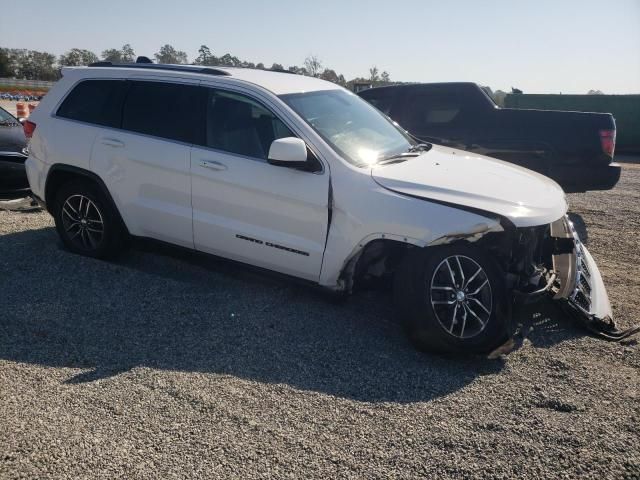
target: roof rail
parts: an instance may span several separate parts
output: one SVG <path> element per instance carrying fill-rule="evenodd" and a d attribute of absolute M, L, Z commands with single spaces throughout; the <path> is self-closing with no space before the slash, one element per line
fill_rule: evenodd
<path fill-rule="evenodd" d="M 265 70 L 270 71 L 281 73 L 285 73 L 297 75 L 297 73 L 293 71 L 285 69 L 276 69 L 271 68 Z"/>
<path fill-rule="evenodd" d="M 100 61 L 87 65 L 90 67 L 106 67 L 129 68 L 155 70 L 182 71 L 181 72 L 197 73 L 213 75 L 219 75 L 226 76 L 231 74 L 226 71 L 209 67 L 182 65 L 164 64 L 142 63 L 122 63 L 122 64 L 105 61 Z"/>

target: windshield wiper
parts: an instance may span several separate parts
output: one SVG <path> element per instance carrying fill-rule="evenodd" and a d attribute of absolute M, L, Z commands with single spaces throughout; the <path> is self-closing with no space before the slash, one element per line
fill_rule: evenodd
<path fill-rule="evenodd" d="M 423 152 L 428 151 L 432 148 L 432 144 L 424 143 L 419 143 L 415 145 L 412 145 L 408 150 L 408 152 Z"/>
<path fill-rule="evenodd" d="M 404 161 L 409 158 L 417 157 L 423 152 L 428 151 L 432 148 L 431 144 L 422 143 L 418 143 L 418 144 L 410 146 L 408 150 L 404 152 L 396 154 L 391 155 L 380 160 L 377 164 L 379 165 Z"/>
<path fill-rule="evenodd" d="M 406 160 L 409 158 L 413 158 L 419 156 L 419 153 L 415 152 L 408 151 L 403 153 L 394 154 L 384 158 L 377 162 L 378 165 L 401 162 Z"/>

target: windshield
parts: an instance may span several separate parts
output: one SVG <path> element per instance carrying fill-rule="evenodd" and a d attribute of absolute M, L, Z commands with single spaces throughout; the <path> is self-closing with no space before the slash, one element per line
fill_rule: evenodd
<path fill-rule="evenodd" d="M 6 111 L 4 109 L 0 108 L 0 124 L 3 125 L 11 125 L 16 124 L 16 119 L 12 116 Z"/>
<path fill-rule="evenodd" d="M 281 98 L 309 124 L 316 132 L 347 160 L 358 166 L 371 165 L 385 158 L 408 151 L 415 142 L 393 122 L 368 103 L 352 93 L 342 90 L 327 90 L 314 92 L 282 95 Z"/>

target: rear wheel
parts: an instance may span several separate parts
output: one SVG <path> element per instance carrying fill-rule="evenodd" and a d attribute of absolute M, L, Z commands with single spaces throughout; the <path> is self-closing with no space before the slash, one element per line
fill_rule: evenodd
<path fill-rule="evenodd" d="M 90 183 L 83 181 L 73 181 L 62 186 L 55 196 L 53 213 L 57 230 L 65 247 L 72 252 L 96 258 L 107 258 L 115 256 L 123 247 L 126 234 L 117 213 L 105 196 L 97 187 Z"/>
<path fill-rule="evenodd" d="M 421 349 L 440 352 L 451 351 L 484 352 L 491 350 L 506 340 L 509 332 L 506 292 L 502 275 L 492 259 L 479 249 L 463 244 L 413 250 L 408 254 L 396 275 L 395 284 L 395 298 L 411 340 Z"/>

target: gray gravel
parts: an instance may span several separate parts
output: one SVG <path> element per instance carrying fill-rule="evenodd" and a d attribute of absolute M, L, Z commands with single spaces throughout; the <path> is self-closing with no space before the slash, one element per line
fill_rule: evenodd
<path fill-rule="evenodd" d="M 394 319 L 388 293 L 363 292 L 342 305 L 307 287 L 213 259 L 140 244 L 115 264 L 74 256 L 61 249 L 47 213 L 0 212 L 0 478 L 420 478 L 640 478 L 640 348 L 636 340 L 616 345 L 590 338 L 554 309 L 544 309 L 525 345 L 501 361 L 431 356 L 414 352 Z M 640 164 L 628 164 L 615 191 L 570 195 L 574 219 L 587 225 L 587 244 L 601 267 L 619 324 L 628 325 L 640 319 Z"/>

